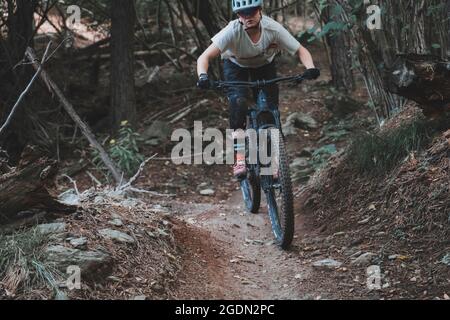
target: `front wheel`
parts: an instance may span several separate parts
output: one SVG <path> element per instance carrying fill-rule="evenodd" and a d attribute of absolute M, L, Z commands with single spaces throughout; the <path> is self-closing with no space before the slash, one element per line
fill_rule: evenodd
<path fill-rule="evenodd" d="M 278 245 L 285 250 L 289 248 L 292 242 L 294 233 L 294 211 L 292 187 L 289 169 L 289 163 L 284 139 L 281 134 L 276 134 L 277 137 L 271 136 L 271 139 L 277 139 L 273 145 L 276 149 L 277 153 L 275 166 L 278 168 L 278 180 L 270 176 L 266 178 L 270 180 L 269 186 L 266 190 L 266 195 L 269 214 L 272 225 L 272 229 Z"/>
<path fill-rule="evenodd" d="M 240 181 L 241 190 L 243 195 L 243 197 L 247 210 L 251 213 L 258 213 L 260 207 L 261 193 L 261 187 L 259 178 L 254 171 L 250 170 L 246 177 Z"/>

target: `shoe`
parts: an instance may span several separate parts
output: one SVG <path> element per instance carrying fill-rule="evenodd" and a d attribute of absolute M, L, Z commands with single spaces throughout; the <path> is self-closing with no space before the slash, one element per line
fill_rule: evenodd
<path fill-rule="evenodd" d="M 272 176 L 275 181 L 278 181 L 279 177 L 279 170 L 280 169 L 276 168 L 273 173 Z"/>
<path fill-rule="evenodd" d="M 238 157 L 233 167 L 233 175 L 237 178 L 244 176 L 247 174 L 247 169 L 245 161 L 245 156 L 244 158 Z"/>

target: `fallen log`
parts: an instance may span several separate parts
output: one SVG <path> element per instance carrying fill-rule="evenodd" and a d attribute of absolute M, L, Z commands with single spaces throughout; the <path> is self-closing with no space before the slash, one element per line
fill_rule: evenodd
<path fill-rule="evenodd" d="M 418 103 L 425 116 L 432 117 L 441 117 L 445 112 L 450 110 L 450 62 L 442 60 L 437 57 L 429 55 L 407 54 L 409 55 L 399 55 L 393 65 L 388 68 L 387 77 L 387 89 L 391 92 L 407 98 Z"/>
<path fill-rule="evenodd" d="M 40 157 L 31 147 L 26 147 L 22 155 L 21 160 L 16 168 L 12 168 L 7 172 L 0 175 L 0 223 L 10 222 L 18 219 L 20 212 L 38 209 L 50 212 L 74 212 L 76 207 L 67 206 L 59 202 L 50 194 L 46 188 L 52 181 L 57 172 L 57 166 L 56 161 Z"/>

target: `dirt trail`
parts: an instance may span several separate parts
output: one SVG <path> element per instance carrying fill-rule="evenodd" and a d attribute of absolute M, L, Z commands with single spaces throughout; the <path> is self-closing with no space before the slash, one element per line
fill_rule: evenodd
<path fill-rule="evenodd" d="M 180 286 L 176 291 L 173 298 L 188 299 L 215 299 L 219 298 L 230 299 L 311 299 L 321 296 L 320 288 L 311 288 L 309 279 L 314 272 L 310 264 L 304 264 L 300 248 L 305 237 L 314 237 L 308 218 L 298 213 L 296 217 L 296 234 L 292 247 L 289 251 L 283 251 L 274 244 L 269 218 L 267 214 L 266 205 L 263 201 L 259 215 L 247 213 L 245 209 L 240 191 L 236 191 L 227 203 L 222 205 L 202 204 L 188 205 L 184 203 L 174 203 L 172 209 L 180 214 L 179 219 L 184 222 L 176 228 L 176 234 L 183 249 L 186 268 Z"/>

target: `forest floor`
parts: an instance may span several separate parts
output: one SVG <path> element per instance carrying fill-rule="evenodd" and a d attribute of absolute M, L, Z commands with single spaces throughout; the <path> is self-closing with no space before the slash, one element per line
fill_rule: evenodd
<path fill-rule="evenodd" d="M 95 194 L 84 203 L 76 215 L 59 219 L 65 223 L 70 235 L 63 244 L 67 248 L 75 236 L 87 239 L 87 248 L 108 252 L 113 257 L 107 279 L 83 284 L 83 290 L 65 291 L 69 299 L 277 299 L 449 299 L 450 289 L 449 267 L 440 261 L 450 262 L 441 257 L 450 249 L 446 232 L 442 241 L 415 242 L 417 252 L 406 245 L 389 240 L 391 220 L 382 215 L 383 192 L 363 188 L 372 182 L 367 179 L 352 185 L 352 175 L 331 177 L 320 192 L 314 193 L 317 174 L 337 167 L 335 161 L 357 133 L 375 128 L 376 122 L 371 110 L 365 106 L 368 98 L 361 88 L 354 93 L 354 98 L 361 103 L 361 109 L 347 117 L 337 118 L 325 106 L 326 97 L 332 95 L 328 87 L 329 74 L 323 71 L 322 81 L 305 83 L 298 87 L 281 86 L 280 105 L 283 122 L 295 111 L 311 115 L 318 124 L 315 128 L 296 128 L 296 134 L 286 137 L 294 182 L 295 234 L 292 246 L 287 252 L 275 246 L 264 198 L 258 214 L 246 213 L 238 183 L 231 175 L 231 167 L 224 165 L 175 165 L 169 160 L 171 143 L 155 146 L 145 145 L 145 156 L 159 155 L 148 164 L 136 183 L 137 188 L 175 195 L 171 197 L 142 196 L 135 198 Z M 146 104 L 148 99 L 162 100 L 158 107 L 162 109 L 206 99 L 209 103 L 189 114 L 170 128 L 192 128 L 194 120 L 204 120 L 203 127 L 228 128 L 228 111 L 225 99 L 213 93 L 200 93 L 190 96 L 184 93 L 149 97 L 147 92 L 140 92 L 137 101 Z M 444 135 L 439 153 L 445 155 L 440 165 L 429 168 L 435 175 L 432 181 L 448 187 L 441 192 L 448 192 L 449 167 L 445 141 L 450 138 Z M 107 228 L 121 231 L 133 237 L 134 241 L 111 241 L 99 235 L 99 231 Z M 380 269 L 380 288 L 371 291 L 367 284 L 369 265 Z M 284 75 L 300 73 L 301 69 L 289 59 L 282 59 L 279 73 Z M 74 177 L 81 193 L 92 186 L 92 180 L 85 170 Z M 141 133 L 152 122 L 148 107 L 141 109 Z M 318 56 L 317 65 L 321 70 L 328 70 L 322 48 L 314 48 L 313 55 Z M 45 291 L 22 296 L 33 298 L 48 297 L 51 293 Z M 58 183 L 55 194 L 68 189 L 71 183 Z M 440 204 L 440 212 L 450 209 L 447 196 Z M 441 221 L 435 221 L 441 231 L 449 228 Z M 390 179 L 382 177 L 375 182 L 382 186 Z M 213 194 L 201 195 L 200 190 L 211 189 Z M 335 188 L 328 195 L 324 191 L 330 184 Z M 310 165 L 297 167 L 305 158 Z M 424 247 L 435 245 L 428 255 Z M 340 204 L 339 197 L 349 202 Z M 6 296 L 16 297 L 10 290 Z M 355 196 L 359 203 L 349 201 Z"/>
<path fill-rule="evenodd" d="M 170 229 L 176 249 L 170 254 L 175 256 L 174 261 L 160 260 L 150 256 L 152 264 L 177 263 L 169 275 L 171 279 L 156 291 L 146 289 L 140 285 L 140 290 L 133 289 L 133 281 L 127 284 L 131 297 L 139 294 L 156 299 L 339 299 L 448 299 L 450 280 L 447 266 L 441 266 L 438 259 L 448 250 L 448 242 L 444 240 L 428 263 L 436 267 L 431 271 L 405 252 L 400 243 L 389 247 L 388 255 L 384 250 L 387 245 L 381 231 L 377 238 L 373 236 L 374 220 L 366 224 L 354 219 L 354 207 L 341 207 L 338 211 L 344 215 L 323 222 L 319 219 L 324 212 L 304 203 L 321 201 L 303 194 L 315 182 L 302 175 L 298 176 L 293 166 L 295 201 L 295 237 L 290 251 L 283 251 L 274 244 L 269 218 L 264 199 L 259 214 L 246 213 L 238 183 L 231 175 L 231 167 L 215 165 L 175 165 L 163 157 L 167 156 L 167 148 L 155 147 L 146 151 L 148 156 L 157 152 L 163 155 L 161 159 L 150 162 L 137 183 L 139 188 L 177 195 L 173 198 L 149 199 L 149 203 L 158 205 L 169 213 Z M 295 111 L 311 115 L 319 123 L 316 129 L 297 129 L 297 134 L 287 137 L 289 158 L 294 161 L 305 154 L 333 146 L 337 155 L 347 146 L 353 136 L 374 126 L 375 120 L 371 111 L 366 106 L 348 117 L 336 118 L 325 106 L 324 98 L 330 94 L 325 83 L 305 83 L 303 87 L 282 86 L 280 107 L 283 121 Z M 214 95 L 207 98 L 212 100 L 208 111 L 200 110 L 187 116 L 177 127 L 191 127 L 194 120 L 205 119 L 204 127 L 209 126 L 227 127 L 227 107 L 224 100 Z M 367 285 L 369 265 L 380 268 L 379 290 L 371 290 Z M 300 72 L 297 66 L 288 62 L 281 65 L 280 74 L 294 74 Z M 368 197 L 360 203 L 375 218 L 378 214 L 371 204 L 373 200 Z M 363 105 L 367 99 L 363 90 L 358 90 L 353 97 Z M 350 198 L 358 192 L 344 187 L 337 194 Z M 214 194 L 206 196 L 199 193 L 205 189 L 213 190 Z M 324 159 L 315 159 L 326 166 L 329 155 Z M 146 275 L 132 274 L 128 277 L 146 278 Z M 334 212 L 333 203 L 327 203 L 329 211 Z M 312 168 L 308 175 L 312 177 L 316 168 Z M 390 228 L 381 222 L 384 231 Z M 347 224 L 343 221 L 351 218 L 352 222 Z M 349 217 L 344 217 L 347 209 Z"/>

